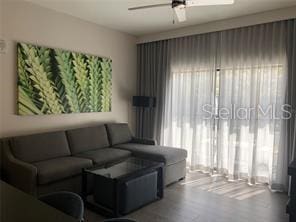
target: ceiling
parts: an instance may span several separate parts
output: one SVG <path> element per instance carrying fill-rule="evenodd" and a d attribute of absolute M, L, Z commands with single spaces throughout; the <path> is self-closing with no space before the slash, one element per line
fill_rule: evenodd
<path fill-rule="evenodd" d="M 173 10 L 169 7 L 154 8 L 135 11 L 128 11 L 129 7 L 163 3 L 167 3 L 171 0 L 26 0 L 35 4 L 77 17 L 100 25 L 137 36 L 141 36 L 149 34 L 157 33 L 194 25 L 225 19 L 266 11 L 282 8 L 285 8 L 296 5 L 296 0 L 235 0 L 235 4 L 223 6 L 208 6 L 187 8 L 187 21 L 183 23 L 179 23 L 173 24 Z"/>

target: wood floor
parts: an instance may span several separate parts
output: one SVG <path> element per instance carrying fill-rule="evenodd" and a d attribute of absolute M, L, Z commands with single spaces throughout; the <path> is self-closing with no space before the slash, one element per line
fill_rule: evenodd
<path fill-rule="evenodd" d="M 162 200 L 155 202 L 128 215 L 125 217 L 134 219 L 140 222 L 288 222 L 288 218 L 285 212 L 285 206 L 288 198 L 286 194 L 278 193 L 273 193 L 265 186 L 250 186 L 243 182 L 228 182 L 224 177 L 211 177 L 205 174 L 198 172 L 189 172 L 185 180 L 170 186 L 165 189 L 165 195 Z M 86 210 L 86 221 L 91 222 L 101 222 L 104 218 L 92 211 Z"/>

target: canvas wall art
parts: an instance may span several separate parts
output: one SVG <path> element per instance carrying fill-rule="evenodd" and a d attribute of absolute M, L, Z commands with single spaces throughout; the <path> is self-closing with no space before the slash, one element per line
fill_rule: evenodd
<path fill-rule="evenodd" d="M 19 43 L 17 47 L 18 59 L 18 111 L 19 115 L 31 115 L 54 114 L 73 113 L 96 112 L 111 112 L 111 80 L 112 74 L 111 59 L 58 49 L 49 48 L 23 43 Z"/>

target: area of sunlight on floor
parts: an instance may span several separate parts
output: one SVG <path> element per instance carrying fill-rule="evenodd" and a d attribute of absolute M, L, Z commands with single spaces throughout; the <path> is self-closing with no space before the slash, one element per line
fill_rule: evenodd
<path fill-rule="evenodd" d="M 242 200 L 250 198 L 263 193 L 267 191 L 268 187 L 264 184 L 251 185 L 246 182 L 242 180 L 236 181 L 228 181 L 224 176 L 216 175 L 211 175 L 197 171 L 189 171 L 188 169 L 186 180 L 180 183 L 181 186 L 190 186 L 198 188 L 205 191 L 210 192 L 239 200 Z"/>

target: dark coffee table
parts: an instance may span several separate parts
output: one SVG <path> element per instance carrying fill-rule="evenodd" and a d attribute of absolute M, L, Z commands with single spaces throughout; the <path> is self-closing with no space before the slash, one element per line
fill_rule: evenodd
<path fill-rule="evenodd" d="M 121 162 L 104 168 L 97 166 L 83 170 L 82 177 L 82 196 L 87 207 L 97 212 L 106 216 L 118 217 L 126 214 L 163 197 L 164 182 L 163 181 L 163 163 L 132 157 L 131 157 Z"/>

